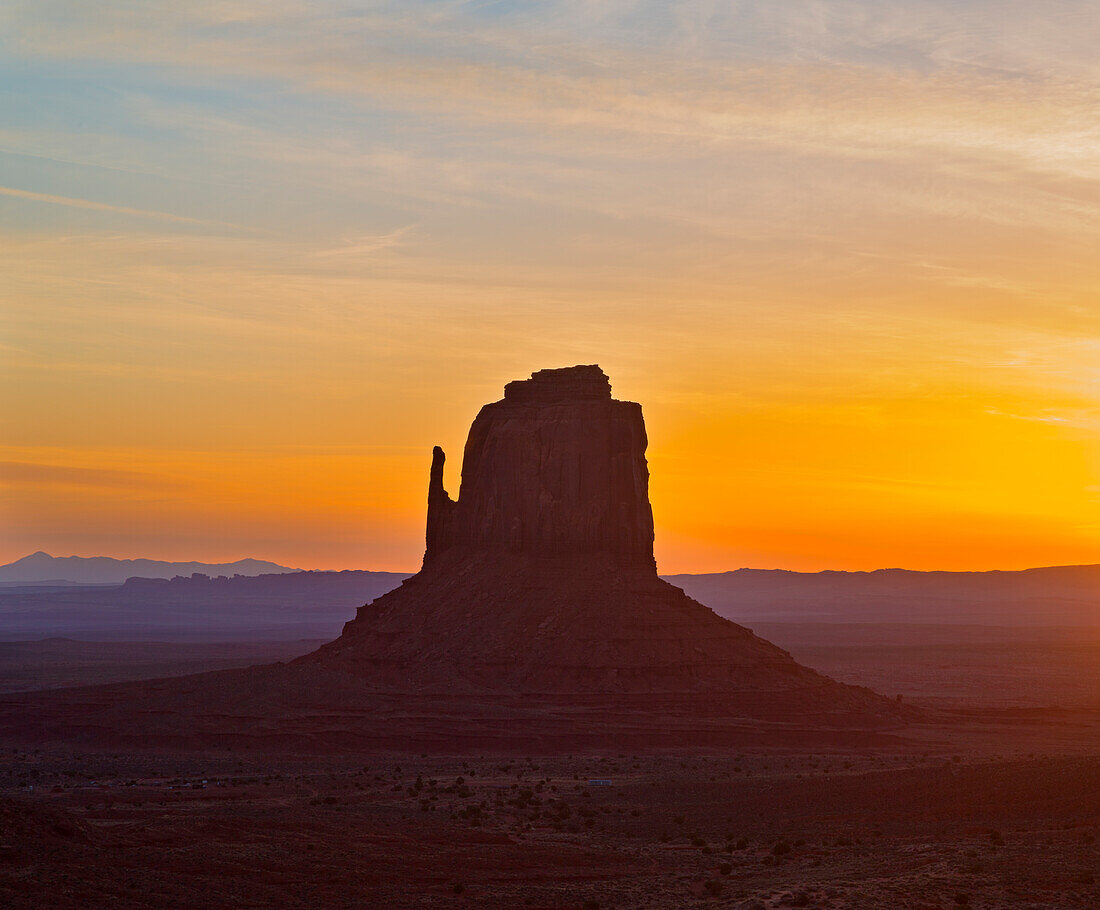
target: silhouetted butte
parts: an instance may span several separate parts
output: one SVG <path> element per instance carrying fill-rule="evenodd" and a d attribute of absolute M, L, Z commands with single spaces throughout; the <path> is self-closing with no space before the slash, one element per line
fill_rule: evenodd
<path fill-rule="evenodd" d="M 484 406 L 473 423 L 464 452 L 459 497 L 452 501 L 443 483 L 444 453 L 434 449 L 428 492 L 427 546 L 422 570 L 398 588 L 360 609 L 339 639 L 301 661 L 339 666 L 389 691 L 450 694 L 459 692 L 561 697 L 627 693 L 677 697 L 704 693 L 737 703 L 736 713 L 805 713 L 815 705 L 824 713 L 876 707 L 876 695 L 841 685 L 797 664 L 787 653 L 695 601 L 657 576 L 653 552 L 653 517 L 648 495 L 647 438 L 640 404 L 612 399 L 609 379 L 597 365 L 537 371 L 530 379 L 507 383 L 504 399 Z"/>
<path fill-rule="evenodd" d="M 871 743 L 902 719 L 902 708 L 869 690 L 841 684 L 796 663 L 789 654 L 693 600 L 656 576 L 644 424 L 639 404 L 612 399 L 609 380 L 596 365 L 541 371 L 506 386 L 504 399 L 484 406 L 469 431 L 457 500 L 445 492 L 443 451 L 435 449 L 429 475 L 427 543 L 422 570 L 395 589 L 360 608 L 338 639 L 288 664 L 0 699 L 0 734 L 41 741 L 73 738 L 115 746 L 168 745 L 270 749 L 572 749 L 592 747 L 728 747 L 763 741 Z"/>

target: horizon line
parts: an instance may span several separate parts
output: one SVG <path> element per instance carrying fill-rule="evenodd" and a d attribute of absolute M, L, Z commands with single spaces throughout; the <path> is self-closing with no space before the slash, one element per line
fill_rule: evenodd
<path fill-rule="evenodd" d="M 868 569 L 847 569 L 827 568 L 812 570 L 743 565 L 735 568 L 712 571 L 678 571 L 662 572 L 659 565 L 657 571 L 660 576 L 701 576 L 730 574 L 741 571 L 778 572 L 811 575 L 830 573 L 843 574 L 871 574 L 879 572 L 907 572 L 923 574 L 983 574 L 1002 573 L 1007 574 L 1052 569 L 1076 569 L 1100 567 L 1100 561 L 1094 563 L 1078 563 L 1031 565 L 1016 569 L 996 568 L 954 569 L 915 569 L 897 565 L 889 565 Z M 266 574 L 285 574 L 301 572 L 328 572 L 361 571 L 397 574 L 415 575 L 421 569 L 391 568 L 359 568 L 347 566 L 340 568 L 308 568 L 289 566 L 272 559 L 253 556 L 245 556 L 234 559 L 165 559 L 154 557 L 120 557 L 103 555 L 89 556 L 70 555 L 66 556 L 57 556 L 40 549 L 1 565 L 1 570 L 33 556 L 43 555 L 51 559 L 107 559 L 119 562 L 133 562 L 142 561 L 172 564 L 195 564 L 208 566 L 231 565 L 235 563 L 250 561 L 268 563 L 288 571 L 284 573 L 261 573 Z"/>

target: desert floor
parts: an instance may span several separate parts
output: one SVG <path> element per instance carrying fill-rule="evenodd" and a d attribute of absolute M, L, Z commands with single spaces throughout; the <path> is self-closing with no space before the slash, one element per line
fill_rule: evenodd
<path fill-rule="evenodd" d="M 436 756 L 392 753 L 334 757 L 261 755 L 229 752 L 117 754 L 62 746 L 7 746 L 0 755 L 0 906 L 19 908 L 310 908 L 419 907 L 518 908 L 797 907 L 842 908 L 1087 908 L 1100 906 L 1100 717 L 1095 676 L 1081 679 L 1100 652 L 1075 634 L 992 641 L 988 632 L 946 648 L 934 633 L 892 641 L 865 629 L 835 643 L 805 628 L 783 643 L 795 656 L 839 677 L 901 695 L 928 713 L 896 746 L 870 751 L 754 751 L 710 753 Z M 55 662 L 58 678 L 93 681 Z M 99 677 L 125 671 L 94 661 Z"/>

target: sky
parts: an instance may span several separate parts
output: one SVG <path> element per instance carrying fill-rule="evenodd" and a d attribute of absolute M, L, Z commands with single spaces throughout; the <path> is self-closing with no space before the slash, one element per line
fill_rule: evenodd
<path fill-rule="evenodd" d="M 716 572 L 745 566 L 797 569 L 983 569 L 1100 562 L 1100 20 L 1094 0 L 577 0 L 526 2 L 263 0 L 4 0 L 0 23 L 0 562 L 33 552 L 220 561 L 252 556 L 304 568 L 415 569 L 421 560 L 430 447 L 448 450 L 447 486 L 456 495 L 461 449 L 472 417 L 510 381 L 546 367 L 599 362 L 618 397 L 642 402 L 647 423 L 658 564 L 663 572 Z"/>

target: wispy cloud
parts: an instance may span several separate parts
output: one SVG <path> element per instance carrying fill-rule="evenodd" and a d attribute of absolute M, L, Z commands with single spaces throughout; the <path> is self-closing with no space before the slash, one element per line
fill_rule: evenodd
<path fill-rule="evenodd" d="M 0 462 L 0 486 L 14 487 L 41 486 L 83 487 L 117 489 L 165 489 L 182 486 L 181 481 L 142 471 L 133 471 L 18 462 Z"/>
<path fill-rule="evenodd" d="M 225 227 L 241 230 L 252 230 L 245 226 L 210 220 L 177 215 L 172 213 L 133 208 L 90 200 L 30 191 L 0 185 L 0 195 L 50 204 L 97 211 L 148 218 L 182 224 Z"/>
<path fill-rule="evenodd" d="M 380 235 L 369 235 L 346 238 L 338 246 L 316 250 L 312 255 L 319 259 L 372 257 L 381 252 L 396 249 L 413 229 L 413 225 L 408 225 Z"/>
<path fill-rule="evenodd" d="M 820 211 L 842 206 L 1071 231 L 1100 229 L 1100 164 L 1090 150 L 1100 141 L 1095 70 L 1065 65 L 1052 46 L 1051 28 L 1077 46 L 1099 31 L 1078 5 L 1005 3 L 819 2 L 797 0 L 788 4 L 604 3 L 501 4 L 488 17 L 476 4 L 430 3 L 365 5 L 212 3 L 100 6 L 93 17 L 79 4 L 56 2 L 10 7 L 13 46 L 34 57 L 161 66 L 164 78 L 205 86 L 213 79 L 265 79 L 286 97 L 288 118 L 258 117 L 244 107 L 153 96 L 129 101 L 144 121 L 199 143 L 198 153 L 264 163 L 271 179 L 311 177 L 328 199 L 341 184 L 369 205 L 384 204 L 384 195 L 449 205 L 534 204 L 614 217 L 643 214 L 734 238 L 768 229 L 791 232 L 805 218 L 804 191 L 816 194 Z M 318 136 L 305 110 L 318 97 L 341 110 L 337 126 Z M 782 162 L 787 182 L 767 165 L 768 159 Z M 731 198 L 714 205 L 715 184 Z"/>

